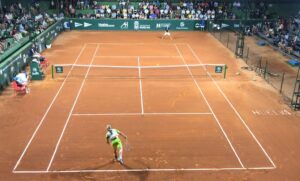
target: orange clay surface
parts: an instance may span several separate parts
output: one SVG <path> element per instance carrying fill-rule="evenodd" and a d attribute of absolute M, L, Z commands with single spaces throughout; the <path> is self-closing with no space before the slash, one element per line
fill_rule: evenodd
<path fill-rule="evenodd" d="M 190 75 L 183 77 L 164 77 L 165 73 L 174 73 L 168 69 L 164 70 L 124 69 L 117 70 L 109 69 L 100 70 L 87 67 L 67 69 L 63 79 L 57 73 L 55 79 L 51 79 L 51 66 L 45 69 L 46 77 L 44 81 L 34 81 L 30 83 L 31 93 L 23 96 L 15 95 L 12 89 L 8 88 L 0 95 L 0 180 L 159 180 L 298 180 L 300 176 L 300 117 L 287 106 L 277 92 L 252 72 L 239 69 L 244 65 L 242 61 L 234 58 L 233 54 L 206 32 L 172 32 L 173 40 L 161 39 L 162 32 L 85 32 L 73 31 L 62 33 L 53 44 L 52 48 L 43 52 L 51 64 L 80 64 L 91 65 L 144 66 L 224 63 L 228 65 L 227 79 L 223 79 L 222 75 L 210 77 L 203 69 L 200 76 L 192 76 L 197 73 L 192 69 L 182 68 L 175 73 Z M 123 140 L 125 166 L 113 161 L 113 149 L 105 142 L 105 128 L 108 123 L 125 133 L 129 139 L 130 148 Z M 152 78 L 137 78 L 141 76 L 153 75 Z"/>

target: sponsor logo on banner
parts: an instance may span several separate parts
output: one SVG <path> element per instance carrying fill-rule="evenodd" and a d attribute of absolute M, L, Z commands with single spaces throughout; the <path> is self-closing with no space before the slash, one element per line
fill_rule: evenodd
<path fill-rule="evenodd" d="M 134 21 L 134 30 L 150 30 L 151 29 L 151 25 L 147 24 L 140 24 L 140 22 L 138 21 Z"/>
<path fill-rule="evenodd" d="M 171 27 L 171 23 L 157 23 L 156 25 L 156 29 L 160 29 L 168 27 Z"/>
<path fill-rule="evenodd" d="M 177 25 L 176 30 L 188 30 L 189 28 L 185 26 L 185 22 L 180 22 L 179 27 Z"/>
<path fill-rule="evenodd" d="M 114 24 L 102 23 L 98 23 L 98 27 L 103 28 L 113 28 L 116 26 Z"/>
<path fill-rule="evenodd" d="M 35 67 L 33 68 L 32 69 L 32 75 L 39 75 L 39 72 L 37 68 Z"/>
<path fill-rule="evenodd" d="M 68 22 L 64 22 L 64 28 L 69 29 L 70 27 L 70 23 Z M 76 27 L 76 26 L 75 25 L 75 27 Z"/>
<path fill-rule="evenodd" d="M 200 24 L 199 23 L 195 23 L 195 28 L 198 29 L 200 28 Z"/>
<path fill-rule="evenodd" d="M 223 67 L 221 66 L 216 66 L 215 69 L 215 73 L 222 73 L 223 71 Z"/>
<path fill-rule="evenodd" d="M 147 24 L 142 24 L 142 26 L 141 24 L 139 28 L 143 30 L 150 30 L 151 29 L 151 25 Z"/>
<path fill-rule="evenodd" d="M 139 30 L 139 21 L 134 21 L 134 30 Z"/>
<path fill-rule="evenodd" d="M 129 23 L 128 22 L 124 22 L 120 27 L 122 29 L 128 29 L 129 25 Z"/>
<path fill-rule="evenodd" d="M 221 26 L 221 28 L 225 28 L 230 26 L 227 24 L 222 23 Z"/>
<path fill-rule="evenodd" d="M 235 28 L 239 28 L 240 26 L 240 24 L 234 24 L 233 27 Z"/>
<path fill-rule="evenodd" d="M 84 22 L 84 27 L 88 27 L 92 25 L 92 24 Z"/>
<path fill-rule="evenodd" d="M 75 24 L 74 22 L 75 27 L 79 27 L 84 25 L 83 24 L 75 22 Z"/>

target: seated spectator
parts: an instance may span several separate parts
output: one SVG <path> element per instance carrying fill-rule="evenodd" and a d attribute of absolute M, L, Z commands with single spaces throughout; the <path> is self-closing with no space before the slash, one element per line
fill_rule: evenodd
<path fill-rule="evenodd" d="M 26 71 L 23 71 L 19 73 L 12 79 L 16 81 L 17 86 L 21 87 L 25 86 L 26 88 L 28 84 L 28 77 Z"/>
<path fill-rule="evenodd" d="M 22 34 L 27 35 L 28 33 L 25 29 L 23 25 L 23 24 L 20 23 L 19 26 L 19 32 L 24 33 Z"/>
<path fill-rule="evenodd" d="M 40 62 L 41 62 L 45 61 L 45 57 L 43 57 L 40 53 L 36 52 L 35 52 L 32 57 L 35 58 Z"/>

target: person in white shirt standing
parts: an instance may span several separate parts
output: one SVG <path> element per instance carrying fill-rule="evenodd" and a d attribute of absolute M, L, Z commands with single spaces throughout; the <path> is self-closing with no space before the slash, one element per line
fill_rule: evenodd
<path fill-rule="evenodd" d="M 120 135 L 127 140 L 127 136 L 123 133 L 120 131 L 111 127 L 111 125 L 107 125 L 106 130 L 107 128 L 106 138 L 107 144 L 111 144 L 113 148 L 114 152 L 115 158 L 119 163 L 123 165 L 124 163 L 122 156 L 123 148 L 122 142 L 118 135 Z"/>
<path fill-rule="evenodd" d="M 170 34 L 169 30 L 169 26 L 166 26 L 164 34 L 162 38 L 162 39 L 166 38 L 164 37 L 167 36 L 172 40 L 171 34 Z"/>

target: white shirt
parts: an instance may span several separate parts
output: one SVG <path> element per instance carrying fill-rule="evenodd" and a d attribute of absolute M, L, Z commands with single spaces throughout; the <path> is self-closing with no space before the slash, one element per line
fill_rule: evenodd
<path fill-rule="evenodd" d="M 118 131 L 117 129 L 110 129 L 108 132 L 107 130 L 106 137 L 107 138 L 111 141 L 116 138 L 118 138 L 118 134 L 119 136 Z"/>
<path fill-rule="evenodd" d="M 27 74 L 25 73 L 21 73 L 17 74 L 15 78 L 14 78 L 17 82 L 21 84 L 26 85 L 28 82 Z"/>

